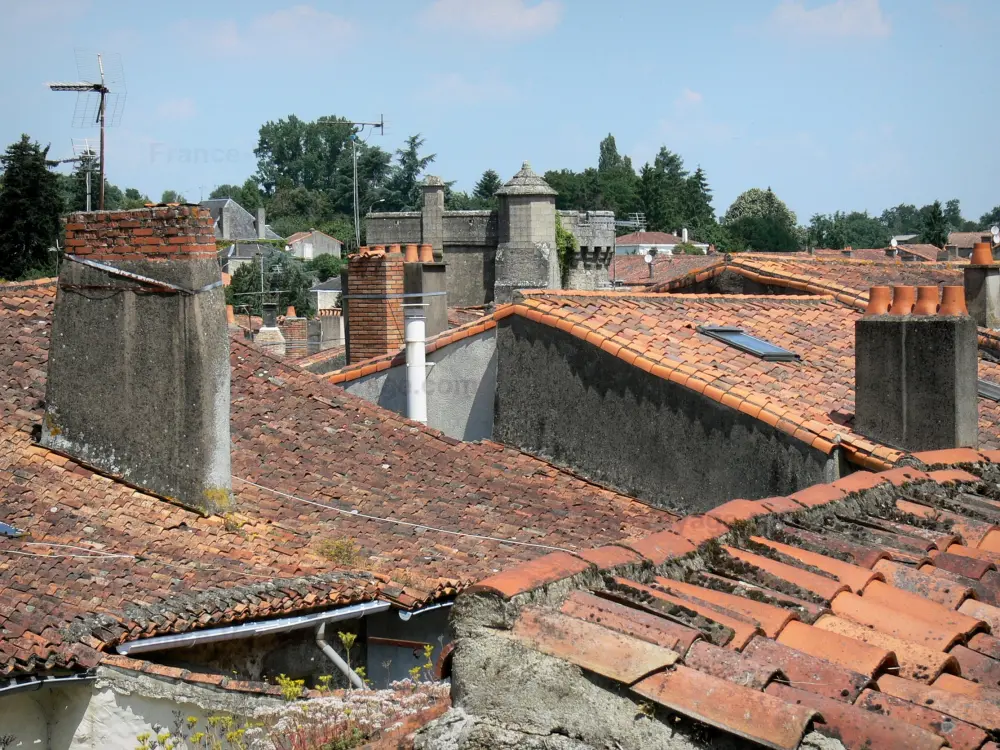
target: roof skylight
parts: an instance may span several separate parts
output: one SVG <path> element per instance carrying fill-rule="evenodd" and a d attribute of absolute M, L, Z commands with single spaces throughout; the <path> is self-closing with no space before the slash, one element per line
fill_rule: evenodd
<path fill-rule="evenodd" d="M 994 401 L 1000 402 L 1000 384 L 980 379 L 978 382 L 978 396 L 990 399 Z"/>
<path fill-rule="evenodd" d="M 6 523 L 0 522 L 0 536 L 11 537 L 15 537 L 20 536 L 24 533 L 22 531 Z"/>
<path fill-rule="evenodd" d="M 799 355 L 759 338 L 747 334 L 743 329 L 736 327 L 705 325 L 697 327 L 697 331 L 720 341 L 742 351 L 755 355 L 766 361 L 796 361 L 800 359 Z"/>

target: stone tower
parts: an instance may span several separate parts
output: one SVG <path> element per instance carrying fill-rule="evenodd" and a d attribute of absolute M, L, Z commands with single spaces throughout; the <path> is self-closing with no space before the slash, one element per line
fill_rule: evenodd
<path fill-rule="evenodd" d="M 561 289 L 560 273 L 555 234 L 555 197 L 558 193 L 532 170 L 528 162 L 524 162 L 520 171 L 496 193 L 499 199 L 498 236 L 499 241 L 496 254 L 495 303 L 510 303 L 515 289 Z"/>

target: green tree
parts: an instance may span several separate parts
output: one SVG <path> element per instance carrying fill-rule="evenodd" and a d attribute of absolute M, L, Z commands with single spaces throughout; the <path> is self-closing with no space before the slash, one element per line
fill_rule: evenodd
<path fill-rule="evenodd" d="M 253 315 L 260 315 L 262 311 L 262 301 L 275 302 L 282 313 L 288 306 L 294 306 L 298 314 L 309 317 L 315 314 L 309 291 L 315 281 L 313 274 L 303 261 L 293 257 L 284 251 L 268 248 L 263 256 L 264 272 L 264 289 L 269 293 L 266 300 L 262 300 L 260 259 L 256 258 L 240 266 L 233 275 L 230 284 L 226 289 L 227 304 L 231 304 L 238 309 L 248 305 Z"/>
<path fill-rule="evenodd" d="M 57 175 L 52 171 L 48 159 L 48 148 L 31 141 L 26 134 L 20 140 L 10 145 L 0 158 L 3 174 L 0 190 L 0 277 L 14 279 L 31 272 L 49 268 L 53 262 L 49 252 L 61 233 L 60 214 L 63 208 L 63 200 Z"/>
<path fill-rule="evenodd" d="M 333 277 L 339 277 L 343 266 L 343 261 L 334 255 L 330 254 L 322 254 L 314 258 L 306 263 L 307 268 L 316 276 L 316 281 L 323 282 Z"/>
<path fill-rule="evenodd" d="M 870 216 L 865 212 L 856 212 L 846 213 L 836 212 L 832 215 L 818 214 L 814 215 L 807 230 L 807 244 L 814 247 L 841 249 L 849 246 L 855 248 L 882 248 L 887 246 L 889 238 L 888 231 L 880 220 Z"/>
<path fill-rule="evenodd" d="M 965 221 L 961 214 L 960 203 L 959 199 L 951 199 L 946 202 L 944 206 L 943 213 L 944 218 L 949 231 L 961 231 Z"/>
<path fill-rule="evenodd" d="M 609 134 L 600 144 L 597 173 L 599 194 L 596 204 L 587 207 L 614 211 L 618 216 L 638 210 L 639 200 L 639 181 L 629 157 L 620 155 L 613 135 Z"/>
<path fill-rule="evenodd" d="M 909 204 L 900 204 L 892 208 L 887 209 L 881 214 L 880 221 L 886 228 L 890 237 L 898 235 L 919 234 L 922 230 L 922 221 L 919 211 L 915 205 Z"/>
<path fill-rule="evenodd" d="M 716 222 L 714 210 L 712 206 L 712 193 L 710 189 L 703 169 L 699 166 L 693 174 L 689 176 L 685 182 L 683 191 L 684 217 L 683 225 L 696 232 L 709 226 Z"/>
<path fill-rule="evenodd" d="M 437 156 L 433 154 L 424 156 L 419 153 L 425 141 L 419 134 L 408 137 L 404 146 L 396 151 L 397 162 L 393 167 L 385 189 L 386 210 L 419 210 L 422 204 L 421 182 L 423 173 Z"/>
<path fill-rule="evenodd" d="M 149 197 L 140 193 L 140 191 L 134 188 L 127 188 L 124 192 L 121 208 L 128 209 L 142 208 L 148 203 L 152 202 Z"/>
<path fill-rule="evenodd" d="M 948 227 L 946 218 L 941 205 L 940 201 L 936 201 L 930 205 L 925 217 L 923 228 L 921 235 L 921 241 L 939 248 L 944 248 L 947 242 L 948 232 Z"/>
<path fill-rule="evenodd" d="M 977 229 L 990 230 L 994 226 L 1000 226 L 1000 204 L 980 217 Z M 975 231 L 975 229 L 967 231 Z"/>
<path fill-rule="evenodd" d="M 187 203 L 187 199 L 183 195 L 176 191 L 167 189 L 163 191 L 160 200 L 161 203 Z"/>
<path fill-rule="evenodd" d="M 579 173 L 566 169 L 556 171 L 552 170 L 546 172 L 543 176 L 546 182 L 557 191 L 556 206 L 558 210 L 586 210 L 596 208 L 598 195 L 598 179 L 597 170 L 589 169 Z"/>
<path fill-rule="evenodd" d="M 579 246 L 575 237 L 570 231 L 565 229 L 562 224 L 558 212 L 555 217 L 556 242 L 560 271 L 562 282 L 565 285 L 571 261 L 575 254 L 579 251 Z"/>
<path fill-rule="evenodd" d="M 476 184 L 473 191 L 473 197 L 481 202 L 484 207 L 493 207 L 496 202 L 495 193 L 504 185 L 498 173 L 492 169 L 487 169 Z"/>
<path fill-rule="evenodd" d="M 739 195 L 727 211 L 723 220 L 734 249 L 788 252 L 799 248 L 799 236 L 796 224 L 796 215 L 769 189 L 752 188 Z"/>

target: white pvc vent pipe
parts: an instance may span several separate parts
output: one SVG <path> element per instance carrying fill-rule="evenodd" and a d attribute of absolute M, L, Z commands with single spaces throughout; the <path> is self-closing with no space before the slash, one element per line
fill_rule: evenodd
<path fill-rule="evenodd" d="M 422 309 L 423 305 L 405 305 L 416 309 L 407 310 L 405 320 L 405 334 L 407 389 L 407 416 L 412 420 L 427 424 L 426 361 L 426 346 L 425 317 Z"/>

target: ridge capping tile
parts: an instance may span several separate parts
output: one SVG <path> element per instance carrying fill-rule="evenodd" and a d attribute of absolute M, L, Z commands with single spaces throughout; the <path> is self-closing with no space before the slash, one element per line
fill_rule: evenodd
<path fill-rule="evenodd" d="M 593 568 L 592 564 L 566 552 L 553 552 L 482 580 L 466 589 L 466 593 L 490 593 L 497 594 L 508 600 L 515 596 L 585 572 Z"/>

